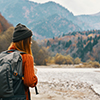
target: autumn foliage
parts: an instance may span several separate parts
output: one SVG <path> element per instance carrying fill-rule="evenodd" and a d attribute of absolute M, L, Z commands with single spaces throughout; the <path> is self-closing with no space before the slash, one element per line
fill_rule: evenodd
<path fill-rule="evenodd" d="M 87 60 L 89 61 L 85 62 L 81 65 L 77 65 L 76 68 L 100 68 L 100 63 L 96 61 Z"/>
<path fill-rule="evenodd" d="M 78 64 L 76 63 L 81 62 L 79 61 L 77 62 L 78 58 L 81 59 L 82 62 L 86 62 L 89 59 L 93 61 L 97 61 L 100 62 L 100 30 L 93 30 L 89 31 L 77 32 L 72 32 L 65 34 L 62 35 L 57 37 L 53 37 L 52 39 L 45 39 L 44 43 L 43 41 L 38 44 L 41 45 L 47 48 L 50 53 L 51 51 L 51 54 L 53 57 L 58 53 L 64 56 L 65 55 L 69 55 L 75 59 L 76 58 L 77 58 L 74 63 Z M 60 60 L 60 57 L 63 58 L 62 56 L 58 56 Z"/>
<path fill-rule="evenodd" d="M 63 64 L 80 64 L 81 63 L 81 59 L 77 57 L 78 58 L 73 59 L 75 58 L 73 58 L 69 55 L 64 55 L 57 53 L 54 58 L 53 56 L 52 58 L 48 60 L 48 63 L 51 63 L 60 64 L 58 65 Z"/>
<path fill-rule="evenodd" d="M 32 45 L 31 49 L 32 47 L 32 52 L 34 57 L 34 61 L 36 65 L 46 65 L 49 55 L 49 54 L 46 48 L 42 47 L 39 46 L 36 41 L 32 40 Z"/>
<path fill-rule="evenodd" d="M 0 12 L 0 33 L 6 31 L 9 27 L 13 26 L 9 23 L 8 22 L 1 14 Z"/>

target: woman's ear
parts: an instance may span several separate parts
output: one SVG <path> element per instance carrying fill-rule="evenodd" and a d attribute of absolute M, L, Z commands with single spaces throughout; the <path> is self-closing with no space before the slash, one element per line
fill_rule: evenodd
<path fill-rule="evenodd" d="M 32 45 L 32 40 L 31 43 Z"/>
<path fill-rule="evenodd" d="M 32 35 L 30 38 L 30 42 L 32 45 Z"/>

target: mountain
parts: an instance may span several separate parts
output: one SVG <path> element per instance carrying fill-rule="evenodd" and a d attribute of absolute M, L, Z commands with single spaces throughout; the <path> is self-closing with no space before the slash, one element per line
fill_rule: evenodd
<path fill-rule="evenodd" d="M 8 22 L 0 13 L 0 33 L 6 31 L 9 27 L 13 26 L 9 23 Z"/>
<path fill-rule="evenodd" d="M 46 37 L 47 38 L 51 38 L 48 36 L 55 36 L 60 34 L 74 31 L 85 30 L 91 29 L 91 26 L 89 24 L 85 23 L 78 19 L 78 17 L 74 16 L 73 13 L 72 13 L 62 6 L 56 3 L 51 1 L 46 3 L 41 4 L 39 3 L 34 2 L 26 0 L 0 0 L 0 11 L 3 16 L 11 23 L 15 26 L 15 25 L 19 23 L 19 22 L 26 25 L 31 29 L 32 29 L 33 33 L 34 33 L 36 38 L 42 38 Z M 53 28 L 52 30 L 52 26 L 50 26 L 53 25 L 58 28 L 56 29 L 54 30 L 56 31 L 55 33 Z M 50 20 L 52 20 L 52 24 L 50 25 L 48 25 L 44 23 L 47 22 L 50 24 Z M 56 22 L 53 23 L 54 18 L 58 18 L 57 19 L 58 22 L 54 23 Z M 58 17 L 51 17 L 55 15 L 58 15 Z M 63 31 L 60 30 L 62 29 L 60 28 L 64 26 Z M 63 24 L 62 18 L 65 21 Z M 67 23 L 65 26 L 65 22 L 67 22 L 68 22 L 68 26 Z M 44 33 L 41 34 L 41 29 Z M 44 29 L 42 25 L 42 23 L 45 27 Z M 58 25 L 62 26 L 59 28 Z M 72 26 L 71 27 L 71 28 L 68 27 Z M 50 31 L 47 31 L 48 30 Z M 47 33 L 48 32 L 50 33 Z M 61 32 L 63 33 L 60 33 Z M 48 34 L 50 35 L 47 35 Z"/>
<path fill-rule="evenodd" d="M 40 21 L 40 23 L 38 24 L 33 28 L 34 32 L 35 35 L 38 35 L 36 34 L 35 33 L 42 34 L 40 35 L 45 37 L 43 38 L 49 38 L 47 37 L 51 38 L 55 36 L 56 36 L 60 35 L 65 34 L 72 31 L 72 30 L 75 31 L 81 31 L 82 29 L 77 25 L 76 25 L 70 21 L 63 17 L 58 15 L 59 14 L 55 14 L 51 16 L 50 16 L 46 19 L 44 21 Z M 32 24 L 31 26 L 33 26 Z"/>
<path fill-rule="evenodd" d="M 99 13 L 88 15 L 83 15 L 77 16 L 77 18 L 85 23 L 90 24 L 92 29 L 100 29 L 100 11 Z"/>

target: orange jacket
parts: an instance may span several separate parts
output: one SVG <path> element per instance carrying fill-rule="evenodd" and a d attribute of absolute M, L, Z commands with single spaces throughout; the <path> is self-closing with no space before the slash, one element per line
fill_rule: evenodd
<path fill-rule="evenodd" d="M 33 57 L 29 54 L 22 54 L 22 58 L 23 62 L 22 65 L 24 77 L 25 93 L 26 95 L 26 100 L 29 100 L 29 87 L 35 87 L 37 83 L 38 80 L 34 72 L 34 61 Z M 13 46 L 9 49 L 15 49 L 14 45 L 11 45 Z"/>

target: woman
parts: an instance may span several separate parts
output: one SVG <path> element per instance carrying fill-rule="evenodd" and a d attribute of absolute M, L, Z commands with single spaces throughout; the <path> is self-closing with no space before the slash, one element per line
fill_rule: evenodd
<path fill-rule="evenodd" d="M 9 49 L 13 49 L 25 52 L 25 54 L 21 54 L 23 62 L 22 65 L 22 69 L 24 70 L 22 70 L 24 77 L 24 78 L 23 82 L 25 86 L 25 90 L 26 100 L 30 100 L 29 86 L 30 87 L 35 87 L 37 83 L 37 78 L 35 74 L 34 64 L 34 60 L 32 55 L 31 46 L 32 40 L 31 42 L 32 36 L 32 31 L 28 29 L 25 25 L 19 24 L 15 27 L 13 35 L 13 41 L 8 49 L 11 50 Z"/>

